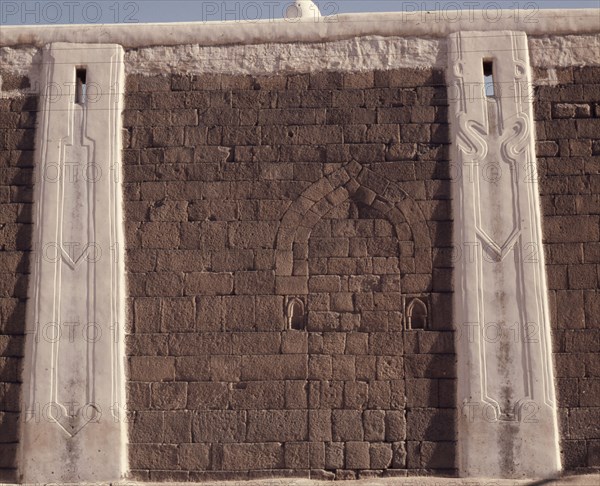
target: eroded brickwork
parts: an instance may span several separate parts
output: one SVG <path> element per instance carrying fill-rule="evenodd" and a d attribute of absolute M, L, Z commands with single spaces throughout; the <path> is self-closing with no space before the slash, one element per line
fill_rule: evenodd
<path fill-rule="evenodd" d="M 563 464 L 566 470 L 600 468 L 600 313 L 599 271 L 600 264 L 600 69 L 590 67 L 557 69 L 558 86 L 537 86 L 535 96 L 538 146 L 537 151 L 540 170 L 540 186 L 544 217 L 543 225 L 552 318 L 554 353 L 556 371 Z M 547 73 L 538 70 L 536 74 L 539 79 L 547 78 Z"/>
<path fill-rule="evenodd" d="M 13 99 L 0 99 L 0 479 L 9 482 L 16 480 L 16 461 L 18 442 L 18 420 L 20 415 L 21 371 L 21 360 L 24 351 L 25 309 L 30 261 L 32 218 L 31 211 L 33 176 L 34 133 L 37 104 L 37 97 L 24 97 Z M 28 89 L 29 79 L 4 74 L 3 89 Z"/>
<path fill-rule="evenodd" d="M 130 464 L 137 478 L 186 480 L 286 475 L 347 478 L 383 474 L 455 474 L 455 365 L 451 315 L 451 222 L 446 90 L 442 71 L 402 70 L 354 74 L 326 73 L 263 77 L 237 76 L 128 76 L 126 96 L 125 198 L 130 329 L 129 343 Z M 405 330 L 406 299 L 417 296 L 428 305 L 429 330 Z M 305 304 L 305 330 L 289 330 L 285 304 L 295 296 Z"/>

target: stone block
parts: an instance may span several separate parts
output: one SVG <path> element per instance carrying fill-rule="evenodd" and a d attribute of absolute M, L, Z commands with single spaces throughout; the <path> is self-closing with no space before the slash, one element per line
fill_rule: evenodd
<path fill-rule="evenodd" d="M 161 318 L 160 303 L 160 299 L 150 298 L 136 298 L 134 301 L 134 328 L 136 333 L 151 332 L 158 332 L 160 327 Z"/>
<path fill-rule="evenodd" d="M 129 455 L 130 467 L 133 469 L 166 470 L 173 468 L 173 464 L 177 464 L 177 445 L 155 444 L 135 444 L 130 447 Z"/>
<path fill-rule="evenodd" d="M 345 481 L 346 480 L 355 480 L 356 478 L 356 472 L 351 470 L 339 469 L 336 472 L 335 476 L 335 480 Z"/>
<path fill-rule="evenodd" d="M 185 409 L 187 401 L 187 383 L 177 382 L 171 382 L 167 383 L 151 383 L 151 403 L 153 408 L 159 410 L 172 410 Z"/>
<path fill-rule="evenodd" d="M 242 296 L 227 296 L 223 297 L 224 315 L 224 329 L 230 331 L 246 331 L 254 329 L 255 325 L 255 298 L 251 295 L 244 295 Z"/>
<path fill-rule="evenodd" d="M 131 408 L 139 411 L 150 409 L 150 384 L 146 383 L 132 382 L 126 383 L 126 392 L 127 402 Z"/>
<path fill-rule="evenodd" d="M 331 356 L 321 355 L 310 355 L 308 363 L 308 378 L 314 380 L 327 380 L 332 379 L 332 360 Z"/>
<path fill-rule="evenodd" d="M 404 378 L 404 373 L 403 358 L 395 356 L 381 356 L 377 358 L 377 378 L 380 380 L 400 380 Z"/>
<path fill-rule="evenodd" d="M 543 227 L 544 235 L 544 241 L 553 242 L 562 242 L 567 243 L 572 242 L 576 243 L 598 241 L 600 237 L 598 225 L 598 216 L 550 216 L 545 218 Z"/>
<path fill-rule="evenodd" d="M 585 327 L 585 322 L 584 295 L 583 291 L 577 290 L 570 291 L 568 290 L 558 290 L 556 294 L 557 316 L 556 314 L 557 321 L 555 324 L 559 327 L 565 329 L 581 329 Z"/>
<path fill-rule="evenodd" d="M 307 382 L 303 380 L 285 381 L 286 409 L 306 409 L 308 405 L 308 392 L 309 386 Z"/>
<path fill-rule="evenodd" d="M 185 275 L 185 291 L 186 295 L 227 295 L 233 293 L 234 283 L 234 279 L 232 273 L 191 272 Z"/>
<path fill-rule="evenodd" d="M 153 272 L 145 275 L 145 294 L 150 297 L 175 297 L 182 296 L 184 286 L 182 274 L 171 272 Z"/>
<path fill-rule="evenodd" d="M 363 415 L 364 440 L 372 442 L 385 440 L 385 412 L 381 410 L 365 410 Z"/>
<path fill-rule="evenodd" d="M 456 378 L 456 357 L 452 354 L 439 354 L 435 355 L 420 355 L 404 356 L 406 378 Z"/>
<path fill-rule="evenodd" d="M 241 373 L 241 359 L 239 356 L 219 355 L 210 356 L 210 374 L 211 380 L 219 382 L 232 382 L 239 381 Z M 235 349 L 235 338 L 234 340 L 234 351 Z"/>
<path fill-rule="evenodd" d="M 168 249 L 177 248 L 179 245 L 179 233 L 177 225 L 174 223 L 162 222 L 153 222 L 151 223 L 142 223 L 140 230 L 142 241 L 142 247 L 147 248 Z"/>
<path fill-rule="evenodd" d="M 424 379 L 410 379 L 406 381 L 407 406 L 411 408 L 425 408 L 429 407 L 433 408 L 438 406 L 438 380 Z"/>
<path fill-rule="evenodd" d="M 343 382 L 335 381 L 326 382 L 316 383 L 310 390 L 311 407 L 326 409 L 335 409 L 342 408 L 343 404 Z"/>
<path fill-rule="evenodd" d="M 164 442 L 167 443 L 179 444 L 192 442 L 191 424 L 192 412 L 185 410 L 176 410 L 178 411 L 166 412 L 164 414 Z"/>
<path fill-rule="evenodd" d="M 345 347 L 345 333 L 331 332 L 323 333 L 320 346 L 321 346 L 321 353 L 326 354 L 343 354 Z"/>
<path fill-rule="evenodd" d="M 332 421 L 331 417 L 332 413 L 330 410 L 309 410 L 308 415 L 309 435 L 308 439 L 312 442 L 316 441 L 327 442 L 332 441 Z"/>
<path fill-rule="evenodd" d="M 362 415 L 360 411 L 349 410 L 332 410 L 332 436 L 334 441 L 363 441 Z"/>
<path fill-rule="evenodd" d="M 366 407 L 368 399 L 368 387 L 367 383 L 358 381 L 346 381 L 344 387 L 344 406 L 348 409 L 361 410 Z M 334 375 L 334 379 L 341 379 L 335 377 Z"/>
<path fill-rule="evenodd" d="M 386 428 L 386 440 L 391 442 L 396 441 L 402 441 L 406 439 L 406 433 L 407 433 L 405 411 L 387 411 L 385 416 Z"/>
<path fill-rule="evenodd" d="M 287 295 L 308 294 L 308 281 L 307 277 L 303 276 L 277 276 L 275 282 L 276 289 L 276 293 L 280 295 Z"/>
<path fill-rule="evenodd" d="M 284 445 L 285 455 L 285 467 L 291 469 L 308 469 L 310 466 L 310 444 L 305 442 L 289 442 Z"/>
<path fill-rule="evenodd" d="M 430 469 L 452 469 L 456 468 L 456 442 L 428 442 L 426 441 L 421 444 L 421 461 L 422 467 Z"/>
<path fill-rule="evenodd" d="M 392 445 L 385 443 L 372 443 L 370 446 L 370 468 L 376 470 L 385 469 L 389 468 L 392 464 Z"/>
<path fill-rule="evenodd" d="M 237 294 L 249 294 L 253 295 L 262 294 L 272 294 L 275 289 L 275 276 L 274 271 L 271 270 L 267 271 L 242 271 L 235 274 L 234 292 Z"/>
<path fill-rule="evenodd" d="M 195 303 L 193 298 L 166 298 L 162 299 L 161 312 L 161 332 L 169 332 L 173 331 L 178 332 L 190 331 L 194 329 L 195 325 Z"/>
<path fill-rule="evenodd" d="M 205 332 L 201 333 L 169 333 L 169 351 L 172 356 L 192 356 L 222 354 L 232 354 L 232 337 L 230 333 L 212 332 Z"/>
<path fill-rule="evenodd" d="M 330 442 L 325 444 L 325 467 L 331 470 L 336 469 L 340 469 L 344 467 L 344 442 Z"/>
<path fill-rule="evenodd" d="M 368 354 L 368 344 L 369 334 L 362 332 L 349 332 L 346 336 L 345 353 L 356 356 L 360 355 L 364 355 Z"/>
<path fill-rule="evenodd" d="M 277 230 L 277 226 L 268 222 L 242 221 L 234 223 L 230 226 L 229 240 L 233 248 L 273 248 Z"/>
<path fill-rule="evenodd" d="M 283 446 L 275 442 L 268 443 L 230 444 L 224 444 L 223 449 L 223 459 L 222 466 L 224 470 L 237 471 L 242 471 L 268 469 L 276 469 L 283 468 L 285 463 Z"/>
<path fill-rule="evenodd" d="M 308 428 L 307 411 L 303 410 L 284 410 L 252 411 L 248 411 L 247 434 L 247 440 L 252 442 L 271 441 L 285 442 L 290 441 L 299 441 L 306 440 L 308 436 Z"/>
<path fill-rule="evenodd" d="M 224 308 L 222 296 L 198 296 L 196 299 L 196 329 L 203 332 L 210 331 L 218 331 L 222 329 L 224 317 Z"/>
<path fill-rule="evenodd" d="M 158 356 L 154 357 L 139 357 L 133 356 L 129 358 L 129 378 L 133 381 L 149 382 L 170 381 L 174 379 L 175 371 L 175 358 Z"/>
<path fill-rule="evenodd" d="M 282 334 L 281 349 L 282 353 L 299 354 L 308 354 L 308 333 L 289 331 Z"/>
<path fill-rule="evenodd" d="M 133 415 L 133 419 L 129 425 L 129 437 L 130 443 L 159 443 L 163 441 L 164 426 L 163 415 L 163 411 L 138 411 Z"/>
<path fill-rule="evenodd" d="M 568 271 L 569 289 L 592 289 L 597 288 L 598 274 L 594 265 L 569 265 Z"/>
<path fill-rule="evenodd" d="M 318 276 L 311 276 L 308 281 L 308 287 L 311 292 L 336 292 L 340 291 L 340 286 L 341 284 L 339 276 L 331 275 L 320 275 Z"/>
<path fill-rule="evenodd" d="M 216 442 L 220 443 L 241 442 L 245 439 L 246 429 L 246 412 L 241 411 L 215 410 L 213 411 L 200 411 L 195 414 L 192 421 L 192 430 L 194 442 Z"/>
<path fill-rule="evenodd" d="M 261 409 L 269 410 L 270 409 L 283 409 L 285 405 L 285 383 L 282 381 L 250 381 L 248 382 L 241 382 L 234 385 L 231 391 L 230 398 L 230 404 L 232 409 L 242 410 Z"/>
<path fill-rule="evenodd" d="M 168 353 L 168 336 L 165 334 L 131 334 L 125 336 L 126 346 L 129 356 L 166 356 Z M 0 337 L 0 351 L 2 348 L 2 337 Z"/>
<path fill-rule="evenodd" d="M 223 250 L 212 253 L 212 270 L 216 272 L 233 272 L 243 270 L 251 270 L 254 263 L 254 253 L 250 250 L 223 249 Z"/>
<path fill-rule="evenodd" d="M 207 381 L 210 377 L 210 356 L 183 356 L 175 359 L 175 379 L 178 381 L 186 381 L 190 382 L 197 381 Z"/>
<path fill-rule="evenodd" d="M 339 292 L 341 293 L 333 293 L 331 296 L 331 310 L 338 312 L 354 312 L 353 294 L 351 293 Z"/>
<path fill-rule="evenodd" d="M 208 469 L 210 464 L 210 446 L 207 444 L 180 444 L 178 450 L 178 464 L 181 469 L 191 470 L 195 470 L 199 471 Z"/>
<path fill-rule="evenodd" d="M 260 296 L 256 296 L 255 307 L 255 320 L 257 330 L 282 330 L 285 323 L 284 321 L 283 306 L 283 296 Z"/>
<path fill-rule="evenodd" d="M 271 355 L 278 354 L 280 351 L 282 339 L 280 334 L 275 332 L 239 332 L 233 334 L 233 354 L 238 355 Z"/>
<path fill-rule="evenodd" d="M 403 350 L 403 336 L 401 332 L 391 332 L 387 333 L 381 332 L 375 332 L 370 334 L 369 343 L 369 354 L 374 355 L 381 355 L 396 356 L 402 354 Z"/>
<path fill-rule="evenodd" d="M 388 381 L 374 381 L 370 383 L 370 389 L 368 405 L 368 409 L 390 409 L 392 396 L 390 382 Z"/>
<path fill-rule="evenodd" d="M 302 380 L 307 378 L 308 371 L 307 356 L 303 355 L 288 354 L 284 355 L 246 356 L 242 356 L 242 380 L 254 380 L 254 381 L 295 379 Z"/>
<path fill-rule="evenodd" d="M 370 450 L 368 442 L 350 441 L 346 443 L 346 462 L 346 468 L 351 469 L 368 469 L 370 466 Z"/>
<path fill-rule="evenodd" d="M 454 410 L 442 409 L 415 409 L 407 411 L 405 424 L 407 436 L 415 440 L 444 441 L 452 441 L 456 440 L 456 422 Z"/>

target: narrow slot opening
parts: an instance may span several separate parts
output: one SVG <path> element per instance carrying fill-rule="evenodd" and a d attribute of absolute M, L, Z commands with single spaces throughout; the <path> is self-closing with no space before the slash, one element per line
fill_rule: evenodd
<path fill-rule="evenodd" d="M 490 60 L 484 60 L 483 63 L 484 85 L 485 92 L 485 96 L 490 98 L 495 96 L 494 85 L 493 66 L 493 62 Z"/>
<path fill-rule="evenodd" d="M 86 93 L 87 89 L 86 80 L 87 74 L 85 68 L 77 68 L 75 72 L 76 81 L 75 98 L 75 103 L 77 104 L 84 105 L 86 102 Z"/>

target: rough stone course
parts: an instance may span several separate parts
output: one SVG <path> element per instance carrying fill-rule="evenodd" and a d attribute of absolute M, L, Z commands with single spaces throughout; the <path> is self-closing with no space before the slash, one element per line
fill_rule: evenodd
<path fill-rule="evenodd" d="M 160 77 L 128 76 L 125 114 L 125 201 L 131 330 L 128 343 L 130 404 L 133 416 L 130 459 L 137 478 L 230 479 L 270 476 L 315 476 L 344 478 L 421 473 L 455 474 L 454 346 L 451 319 L 451 264 L 443 252 L 452 244 L 449 196 L 447 108 L 442 70 L 403 70 L 363 74 L 321 73 L 259 77 L 218 75 L 207 77 L 176 75 Z M 430 330 L 405 331 L 404 298 L 415 295 L 428 302 Z M 289 297 L 299 297 L 305 305 L 305 331 L 288 330 L 285 313 Z M 167 417 L 181 428 L 182 436 L 166 436 Z"/>
<path fill-rule="evenodd" d="M 535 92 L 536 125 L 538 133 L 538 160 L 540 188 L 543 211 L 544 246 L 552 317 L 552 328 L 559 411 L 563 465 L 567 470 L 596 471 L 600 468 L 600 370 L 598 355 L 600 351 L 600 294 L 599 289 L 600 267 L 600 159 L 598 108 L 600 104 L 600 70 L 591 68 L 568 68 L 557 70 L 561 83 L 556 86 L 539 86 Z M 537 70 L 536 77 L 543 78 L 544 70 Z"/>
<path fill-rule="evenodd" d="M 34 132 L 38 97 L 28 96 L 14 99 L 0 99 L 0 382 L 0 480 L 11 481 L 16 479 L 16 461 L 19 436 L 19 429 L 21 382 L 21 363 L 24 350 L 25 324 L 25 307 L 30 266 L 30 253 L 32 234 L 32 203 Z M 13 76 L 14 89 L 24 89 L 29 86 L 28 78 Z"/>

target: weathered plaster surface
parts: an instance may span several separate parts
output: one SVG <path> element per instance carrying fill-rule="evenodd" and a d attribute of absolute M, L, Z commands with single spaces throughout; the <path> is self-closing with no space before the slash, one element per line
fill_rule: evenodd
<path fill-rule="evenodd" d="M 297 44 L 267 44 L 224 46 L 210 46 L 190 45 L 170 47 L 149 47 L 129 51 L 126 56 L 126 64 L 128 72 L 148 74 L 159 74 L 166 71 L 197 73 L 204 72 L 246 74 L 269 74 L 276 73 L 332 71 L 359 71 L 389 69 L 408 67 L 442 67 L 445 63 L 445 41 L 440 39 L 369 36 L 339 41 Z"/>
<path fill-rule="evenodd" d="M 387 37 L 371 35 L 352 39 L 305 43 L 265 43 L 216 46 L 193 44 L 170 46 L 142 47 L 125 52 L 125 68 L 127 73 L 153 75 L 170 72 L 195 73 L 261 74 L 328 71 L 341 71 L 345 72 L 405 68 L 444 68 L 447 64 L 446 40 L 432 37 L 407 37 L 395 36 Z M 549 77 L 542 84 L 552 84 L 556 81 L 552 76 L 552 69 L 569 66 L 591 66 L 600 65 L 600 34 L 587 35 L 548 35 L 528 37 L 532 66 L 549 68 Z M 2 91 L 2 71 L 29 76 L 31 86 L 28 92 L 39 93 L 41 50 L 34 47 L 0 47 L 0 97 L 12 97 L 22 95 L 20 91 Z"/>
<path fill-rule="evenodd" d="M 453 189 L 454 244 L 462 253 L 455 266 L 454 320 L 457 330 L 457 398 L 459 410 L 459 470 L 462 476 L 521 477 L 538 477 L 559 472 L 560 466 L 556 403 L 550 337 L 550 318 L 542 236 L 531 92 L 531 76 L 526 37 L 523 33 L 464 32 L 450 35 L 448 83 L 452 148 L 451 157 L 455 169 Z M 485 61 L 493 64 L 494 96 L 483 94 Z"/>
<path fill-rule="evenodd" d="M 501 16 L 495 17 L 487 11 L 471 10 L 456 11 L 360 13 L 346 14 L 299 21 L 295 19 L 270 19 L 253 22 L 237 21 L 146 24 L 64 25 L 39 27 L 9 26 L 3 28 L 1 44 L 6 46 L 19 45 L 34 45 L 40 47 L 50 42 L 112 42 L 128 48 L 157 45 L 180 45 L 184 44 L 215 45 L 331 41 L 372 35 L 379 36 L 428 36 L 444 38 L 450 33 L 469 30 L 494 31 L 508 30 L 525 32 L 529 35 L 560 34 L 580 34 L 597 32 L 600 19 L 600 9 L 576 9 L 570 10 L 540 10 L 533 15 L 514 15 L 509 11 L 503 11 Z"/>
<path fill-rule="evenodd" d="M 35 162 L 36 170 L 33 268 L 28 295 L 26 356 L 24 360 L 20 468 L 25 482 L 82 482 L 120 479 L 126 469 L 125 449 L 126 437 L 124 382 L 124 353 L 125 289 L 123 224 L 121 194 L 121 135 L 124 77 L 122 47 L 114 45 L 77 45 L 56 43 L 44 48 L 42 82 L 47 87 L 40 98 Z M 74 92 L 76 69 L 86 68 L 87 102 L 77 102 Z"/>

